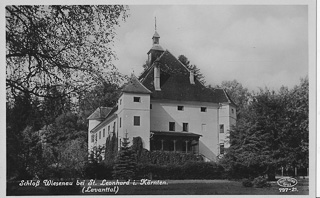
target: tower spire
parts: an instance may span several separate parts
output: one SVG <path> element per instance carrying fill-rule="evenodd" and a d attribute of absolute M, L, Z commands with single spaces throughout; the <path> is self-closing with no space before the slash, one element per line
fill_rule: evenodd
<path fill-rule="evenodd" d="M 152 47 L 147 54 L 148 54 L 148 59 L 149 65 L 153 65 L 152 64 L 164 51 L 164 49 L 160 46 L 159 41 L 160 37 L 157 31 L 156 17 L 154 18 L 155 22 L 154 27 L 155 28 L 155 32 L 152 38 Z"/>

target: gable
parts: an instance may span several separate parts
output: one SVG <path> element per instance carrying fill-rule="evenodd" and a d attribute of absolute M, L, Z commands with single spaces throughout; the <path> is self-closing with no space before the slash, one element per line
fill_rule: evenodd
<path fill-rule="evenodd" d="M 129 93 L 144 93 L 149 94 L 152 92 L 146 88 L 133 74 L 132 76 L 128 83 L 124 85 L 124 86 L 122 90 L 122 92 Z"/>

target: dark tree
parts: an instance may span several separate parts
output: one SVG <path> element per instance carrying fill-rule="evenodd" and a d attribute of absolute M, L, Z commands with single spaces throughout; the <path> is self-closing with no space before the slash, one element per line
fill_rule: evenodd
<path fill-rule="evenodd" d="M 242 113 L 241 118 L 237 120 L 237 124 L 230 132 L 230 147 L 221 162 L 233 177 L 253 177 L 267 174 L 269 179 L 275 179 L 275 172 L 282 167 L 291 169 L 298 168 L 307 168 L 308 166 L 308 123 L 308 79 L 303 79 L 300 85 L 291 90 L 284 87 L 278 92 L 267 90 L 269 89 L 262 90 L 253 96 L 247 107 Z"/>
<path fill-rule="evenodd" d="M 147 68 L 148 70 L 149 64 L 147 59 L 146 62 L 142 65 L 143 69 L 144 72 Z"/>
<path fill-rule="evenodd" d="M 122 142 L 122 146 L 119 152 L 114 165 L 113 170 L 113 178 L 116 179 L 120 179 L 124 180 L 131 179 L 135 176 L 136 169 L 137 167 L 136 160 L 136 156 L 135 151 L 134 151 L 129 147 L 128 146 L 129 142 L 128 139 L 130 138 L 125 137 Z"/>
<path fill-rule="evenodd" d="M 241 115 L 241 114 L 247 107 L 251 98 L 251 94 L 247 88 L 243 87 L 241 83 L 240 83 L 236 80 L 232 80 L 234 81 L 224 81 L 218 86 L 216 87 L 225 89 L 228 94 L 233 101 L 237 106 L 237 119 L 240 119 Z"/>
<path fill-rule="evenodd" d="M 105 158 L 104 160 L 105 164 L 109 165 L 113 165 L 114 162 L 118 152 L 118 140 L 115 134 L 116 133 L 112 133 L 112 135 L 107 137 L 106 141 L 105 154 Z"/>
<path fill-rule="evenodd" d="M 7 89 L 12 94 L 16 94 L 20 91 L 25 92 L 39 96 L 45 96 L 47 86 L 56 86 L 66 91 L 62 93 L 78 92 L 84 90 L 100 81 L 115 82 L 119 80 L 119 75 L 112 62 L 115 57 L 112 47 L 112 43 L 116 34 L 115 30 L 115 26 L 119 25 L 119 21 L 127 17 L 127 7 L 119 5 L 101 5 L 90 6 L 86 5 L 72 6 L 53 5 L 45 6 L 16 6 L 6 6 L 6 67 L 7 71 L 6 82 Z"/>
<path fill-rule="evenodd" d="M 178 58 L 178 60 L 182 63 L 190 70 L 194 71 L 194 75 L 197 80 L 203 84 L 205 84 L 206 83 L 204 77 L 204 76 L 201 72 L 199 68 L 195 65 L 190 64 L 190 62 L 186 56 L 182 55 L 181 54 Z"/>
<path fill-rule="evenodd" d="M 85 116 L 88 116 L 95 110 L 99 107 L 103 106 L 104 107 L 112 107 L 116 105 L 120 91 L 119 85 L 115 84 L 103 83 L 96 86 L 92 89 L 86 92 L 79 95 L 79 110 L 85 114 Z"/>
<path fill-rule="evenodd" d="M 7 115 L 6 129 L 7 157 L 7 179 L 26 178 L 32 178 L 32 173 L 34 173 L 36 169 L 35 165 L 36 165 L 38 161 L 41 161 L 41 146 L 39 148 L 40 138 L 39 134 L 34 132 L 41 128 L 42 124 L 42 114 L 38 109 L 39 101 L 35 100 L 33 101 L 29 94 L 21 94 L 16 96 L 13 104 L 7 103 L 6 111 Z"/>

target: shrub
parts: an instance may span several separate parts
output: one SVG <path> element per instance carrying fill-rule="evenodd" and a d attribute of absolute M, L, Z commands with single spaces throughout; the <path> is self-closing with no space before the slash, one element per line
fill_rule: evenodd
<path fill-rule="evenodd" d="M 249 179 L 245 179 L 242 181 L 242 185 L 245 187 L 252 187 L 253 185 L 252 181 Z"/>
<path fill-rule="evenodd" d="M 87 179 L 112 179 L 113 164 L 99 163 L 88 163 L 86 167 L 84 173 L 84 177 Z"/>
<path fill-rule="evenodd" d="M 143 178 L 150 178 L 152 174 L 152 179 L 221 179 L 224 170 L 219 166 L 214 163 L 202 162 L 189 162 L 182 165 L 176 164 L 169 164 L 165 165 L 155 164 L 138 164 L 136 177 L 140 179 Z"/>
<path fill-rule="evenodd" d="M 202 161 L 202 157 L 200 157 L 200 156 L 188 153 L 180 153 L 161 151 L 148 151 L 144 149 L 139 154 L 139 163 L 148 163 L 162 165 L 167 165 L 171 164 L 176 165 L 182 165 L 187 162 L 194 161 L 194 162 L 198 161 Z M 136 147 L 133 148 L 136 149 Z"/>
<path fill-rule="evenodd" d="M 261 176 L 257 177 L 253 180 L 253 182 L 254 186 L 258 188 L 266 187 L 270 187 L 270 185 L 267 181 L 267 179 Z"/>

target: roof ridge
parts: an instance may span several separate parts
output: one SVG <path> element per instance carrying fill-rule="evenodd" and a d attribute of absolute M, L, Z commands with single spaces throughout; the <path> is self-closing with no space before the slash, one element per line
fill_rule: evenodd
<path fill-rule="evenodd" d="M 168 50 L 167 50 L 180 64 L 189 72 L 191 71 L 177 58 Z"/>
<path fill-rule="evenodd" d="M 129 80 L 122 89 L 122 92 L 125 93 L 145 93 L 149 94 L 152 93 L 151 91 L 144 86 L 134 74 L 132 74 Z"/>
<path fill-rule="evenodd" d="M 104 119 L 104 117 L 107 117 L 113 108 L 114 107 L 106 107 L 100 106 L 98 107 L 86 118 L 90 120 L 91 119 Z M 107 112 L 106 115 L 103 115 L 105 111 Z M 99 117 L 96 117 L 97 116 Z"/>
<path fill-rule="evenodd" d="M 118 116 L 114 113 L 117 112 L 114 110 L 118 108 L 118 105 L 116 105 L 112 107 L 109 108 L 113 108 L 112 109 L 104 119 L 96 126 L 92 129 L 91 130 L 90 132 L 94 131 L 98 128 L 105 124 L 106 121 L 109 121 L 111 116 L 115 115 Z"/>

